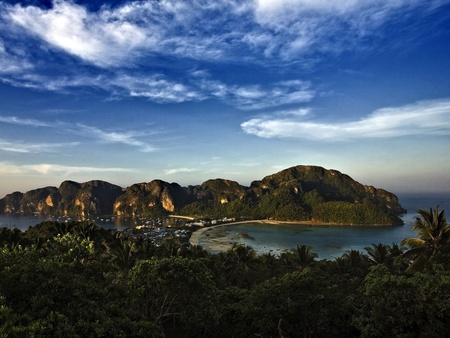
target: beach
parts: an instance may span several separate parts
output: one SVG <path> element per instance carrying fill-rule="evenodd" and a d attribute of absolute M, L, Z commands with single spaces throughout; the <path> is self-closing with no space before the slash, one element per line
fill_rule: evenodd
<path fill-rule="evenodd" d="M 308 221 L 301 221 L 291 222 L 287 221 L 265 220 L 247 220 L 245 221 L 241 221 L 225 223 L 217 225 L 210 226 L 199 229 L 197 231 L 193 232 L 189 240 L 191 245 L 201 245 L 207 250 L 214 253 L 223 252 L 229 250 L 237 242 L 233 241 L 224 233 L 219 235 L 211 236 L 206 235 L 202 237 L 202 241 L 200 243 L 200 237 L 206 232 L 210 230 L 215 229 L 226 226 L 243 224 L 248 223 L 260 223 L 277 225 L 282 224 L 292 224 L 315 225 L 319 224 L 314 222 Z"/>
<path fill-rule="evenodd" d="M 212 229 L 216 229 L 222 227 L 226 225 L 240 224 L 244 223 L 259 222 L 257 221 L 241 221 L 239 222 L 235 222 L 225 223 L 217 225 L 206 227 L 199 229 L 193 233 L 190 238 L 190 244 L 194 246 L 199 245 L 203 246 L 207 250 L 215 253 L 222 252 L 226 251 L 232 247 L 234 243 L 229 240 L 226 236 L 214 237 L 210 237 L 204 236 L 201 244 L 199 240 L 201 235 L 208 231 Z"/>

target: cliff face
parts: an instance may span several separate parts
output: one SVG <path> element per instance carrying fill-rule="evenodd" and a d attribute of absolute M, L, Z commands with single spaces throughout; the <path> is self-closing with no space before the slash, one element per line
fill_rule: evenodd
<path fill-rule="evenodd" d="M 206 181 L 200 185 L 183 187 L 176 183 L 170 183 L 159 180 L 143 183 L 134 184 L 124 190 L 118 186 L 102 181 L 93 181 L 82 183 L 64 181 L 59 188 L 49 187 L 34 190 L 24 193 L 16 192 L 8 195 L 0 200 L 0 212 L 5 213 L 53 215 L 76 215 L 85 217 L 97 215 L 114 215 L 133 217 L 153 217 L 176 213 L 189 215 L 228 216 L 258 217 L 292 220 L 309 220 L 317 218 L 332 219 L 337 210 L 347 210 L 345 214 L 354 214 L 353 222 L 363 222 L 365 218 L 357 218 L 358 214 L 371 214 L 370 219 L 391 222 L 391 216 L 405 211 L 400 205 L 396 196 L 390 192 L 370 186 L 365 186 L 355 181 L 350 177 L 335 170 L 328 170 L 315 166 L 296 166 L 265 177 L 261 180 L 252 182 L 250 187 L 244 187 L 234 181 L 222 179 L 213 179 Z"/>
<path fill-rule="evenodd" d="M 66 181 L 61 184 L 59 188 L 53 187 L 47 187 L 33 190 L 23 193 L 16 192 L 5 196 L 0 204 L 1 209 L 0 212 L 6 213 L 28 215 L 34 214 L 45 215 L 76 215 L 84 217 L 99 215 L 104 215 L 113 214 L 112 206 L 114 202 L 123 192 L 121 187 L 102 181 L 91 181 L 82 184 L 70 181 Z"/>
<path fill-rule="evenodd" d="M 165 214 L 168 212 L 172 212 L 188 203 L 192 200 L 188 195 L 185 189 L 176 183 L 168 183 L 161 180 L 154 180 L 148 183 L 143 183 L 135 184 L 127 188 L 124 194 L 115 201 L 113 209 L 114 214 L 130 216 L 134 217 L 139 216 L 160 216 Z"/>

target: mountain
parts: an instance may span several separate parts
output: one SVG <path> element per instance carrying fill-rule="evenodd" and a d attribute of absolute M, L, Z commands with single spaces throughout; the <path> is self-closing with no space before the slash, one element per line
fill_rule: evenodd
<path fill-rule="evenodd" d="M 401 220 L 395 215 L 405 212 L 395 195 L 385 190 L 360 184 L 347 175 L 335 170 L 329 170 L 315 166 L 295 166 L 265 177 L 261 180 L 252 182 L 250 187 L 242 186 L 237 182 L 219 178 L 208 180 L 200 185 L 183 187 L 176 183 L 170 183 L 160 180 L 134 184 L 124 189 L 104 181 L 92 181 L 84 183 L 64 181 L 59 188 L 47 187 L 30 191 L 24 194 L 17 192 L 8 195 L 0 200 L 0 212 L 7 213 L 53 215 L 75 215 L 85 217 L 96 215 L 112 215 L 134 217 L 157 217 L 173 213 L 184 215 L 203 217 L 241 217 L 255 219 L 268 218 L 280 220 L 328 222 L 346 224 L 401 224 Z"/>
<path fill-rule="evenodd" d="M 0 212 L 4 213 L 28 215 L 34 214 L 45 215 L 75 215 L 83 217 L 87 217 L 97 215 L 105 215 L 113 213 L 113 204 L 118 197 L 123 194 L 123 188 L 104 181 L 95 180 L 79 184 L 81 183 L 70 181 L 64 181 L 59 188 L 53 187 L 48 187 L 32 190 L 25 193 L 15 192 L 6 196 L 0 200 Z"/>

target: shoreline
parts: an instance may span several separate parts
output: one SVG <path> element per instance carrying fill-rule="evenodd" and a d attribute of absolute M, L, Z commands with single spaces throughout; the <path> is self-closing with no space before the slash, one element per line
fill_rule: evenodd
<path fill-rule="evenodd" d="M 396 225 L 351 225 L 347 224 L 331 223 L 308 221 L 289 221 L 267 220 L 245 220 L 243 221 L 238 221 L 219 224 L 201 228 L 193 232 L 189 240 L 189 243 L 194 246 L 199 245 L 203 247 L 207 251 L 214 253 L 224 252 L 230 249 L 235 243 L 230 241 L 230 239 L 226 237 L 222 237 L 214 238 L 207 240 L 206 243 L 201 244 L 199 240 L 202 235 L 209 230 L 231 225 L 237 225 L 241 224 L 250 223 L 270 224 L 274 225 L 291 224 L 303 225 L 316 226 L 334 226 L 338 227 L 343 226 L 356 226 L 379 227 L 392 227 Z"/>

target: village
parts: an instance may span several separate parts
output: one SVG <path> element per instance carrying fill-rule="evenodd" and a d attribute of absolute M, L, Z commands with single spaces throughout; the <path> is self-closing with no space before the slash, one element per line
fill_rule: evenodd
<path fill-rule="evenodd" d="M 145 239 L 156 245 L 157 245 L 163 240 L 169 238 L 178 238 L 183 242 L 187 242 L 193 232 L 200 228 L 212 226 L 227 223 L 234 222 L 236 218 L 201 219 L 196 219 L 183 216 L 170 215 L 172 216 L 164 217 L 150 218 L 140 217 L 133 220 L 135 225 L 126 227 L 123 232 L 133 238 Z"/>

